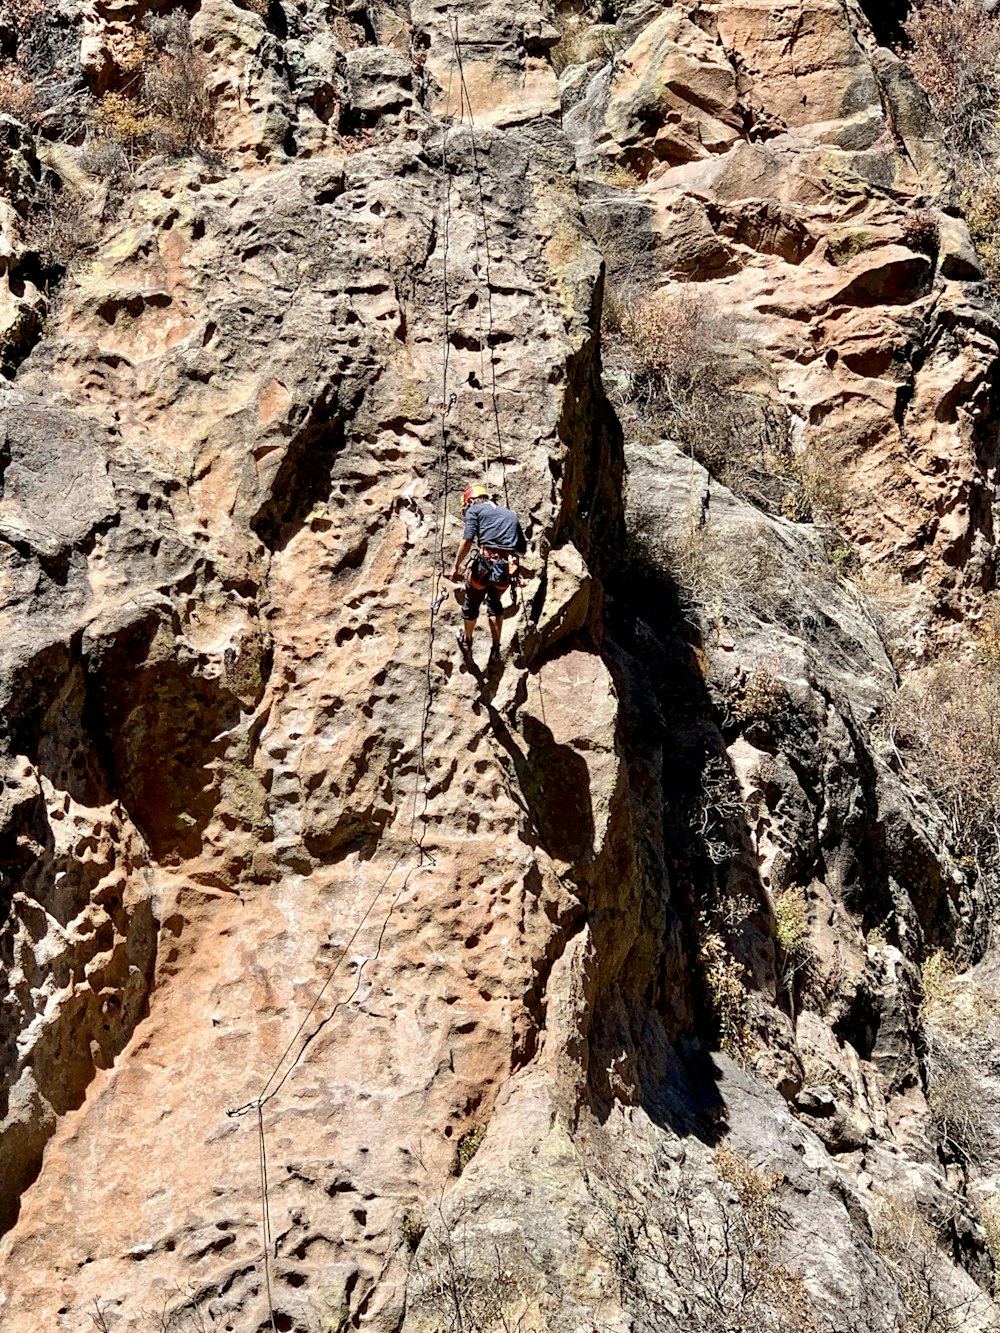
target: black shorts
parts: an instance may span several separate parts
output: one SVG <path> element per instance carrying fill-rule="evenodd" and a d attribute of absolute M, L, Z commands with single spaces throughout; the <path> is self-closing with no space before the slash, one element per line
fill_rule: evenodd
<path fill-rule="evenodd" d="M 501 591 L 491 584 L 480 590 L 473 588 L 467 579 L 465 583 L 465 594 L 462 606 L 462 616 L 464 620 L 477 620 L 484 599 L 486 600 L 488 613 L 491 617 L 498 618 L 503 616 L 503 611 L 501 599 Z"/>

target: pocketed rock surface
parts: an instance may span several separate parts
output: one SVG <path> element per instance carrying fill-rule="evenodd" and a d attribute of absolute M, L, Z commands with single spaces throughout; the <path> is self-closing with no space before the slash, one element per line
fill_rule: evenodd
<path fill-rule="evenodd" d="M 343 1329 L 686 1327 L 682 1299 L 713 1280 L 697 1258 L 746 1207 L 746 1179 L 764 1182 L 773 1269 L 819 1329 L 903 1327 L 910 1272 L 884 1238 L 884 1213 L 931 1228 L 920 1272 L 968 1330 L 997 1327 L 982 1201 L 996 1190 L 989 1152 L 976 1170 L 948 1158 L 928 1105 L 917 962 L 935 947 L 985 952 L 985 892 L 950 853 L 942 812 L 878 751 L 870 731 L 900 679 L 868 600 L 833 571 L 817 526 L 759 510 L 613 407 L 601 378 L 602 248 L 612 273 L 636 230 L 657 289 L 694 283 L 753 340 L 760 393 L 850 482 L 842 523 L 868 569 L 903 575 L 899 617 L 928 647 L 956 636 L 992 577 L 994 321 L 936 129 L 909 74 L 880 49 L 853 3 L 628 5 L 609 34 L 556 73 L 555 43 L 594 15 L 543 0 L 249 6 L 202 0 L 189 24 L 213 106 L 217 151 L 142 164 L 123 207 L 45 305 L 13 213 L 4 213 L 0 459 L 2 1009 L 0 1013 L 0 1326 L 12 1333 L 108 1328 Z M 458 496 L 484 479 L 520 513 L 530 546 L 499 672 L 463 665 L 454 638 L 459 602 L 442 579 L 460 536 Z M 699 791 L 713 815 L 726 895 L 748 905 L 739 958 L 751 1040 L 732 1057 L 713 1049 L 697 903 L 679 816 Z M 624 583 L 615 564 L 627 541 L 669 552 L 689 530 L 694 495 L 712 541 L 791 583 L 793 604 L 776 621 L 737 578 L 695 635 L 663 589 Z M 42 35 L 68 89 L 109 87 L 119 36 L 145 7 L 66 2 Z M 0 119 L 0 160 L 13 211 L 28 208 L 46 161 L 82 210 L 95 186 L 74 154 Z M 777 897 L 803 890 L 819 986 L 793 999 L 774 934 Z M 782 688 L 782 716 L 728 709 L 765 667 Z M 966 985 L 992 1014 L 994 957 L 987 951 Z M 916 207 L 939 218 L 935 255 L 912 248 Z M 715 759 L 733 776 L 739 811 L 708 789 Z M 268 1262 L 262 1256 L 260 1129 L 266 1150 Z M 726 1291 L 761 1328 L 764 1307 Z"/>

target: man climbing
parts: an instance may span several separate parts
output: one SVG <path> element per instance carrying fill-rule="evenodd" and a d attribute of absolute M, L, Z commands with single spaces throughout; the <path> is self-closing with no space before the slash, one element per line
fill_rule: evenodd
<path fill-rule="evenodd" d="M 462 607 L 463 627 L 456 631 L 459 643 L 467 657 L 471 657 L 472 638 L 482 603 L 486 599 L 492 642 L 489 666 L 499 664 L 503 611 L 500 597 L 518 576 L 518 555 L 526 550 L 526 543 L 516 512 L 497 504 L 485 485 L 470 485 L 463 494 L 464 531 L 450 575 L 454 583 L 462 578 L 461 567 L 475 545 L 476 551 L 465 575 L 465 595 Z"/>

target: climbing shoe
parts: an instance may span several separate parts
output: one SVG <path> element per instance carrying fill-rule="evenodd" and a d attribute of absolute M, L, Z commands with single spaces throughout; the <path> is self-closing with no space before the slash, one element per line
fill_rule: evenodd
<path fill-rule="evenodd" d="M 501 650 L 499 646 L 495 644 L 491 647 L 488 662 L 489 667 L 494 668 L 499 666 L 502 661 Z"/>
<path fill-rule="evenodd" d="M 463 628 L 460 627 L 456 629 L 456 637 L 461 650 L 464 656 L 471 659 L 472 647 L 472 640 L 465 636 Z"/>

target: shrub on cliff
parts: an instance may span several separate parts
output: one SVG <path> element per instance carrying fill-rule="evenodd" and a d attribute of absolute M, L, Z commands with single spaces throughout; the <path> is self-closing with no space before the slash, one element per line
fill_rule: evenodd
<path fill-rule="evenodd" d="M 695 1155 L 678 1165 L 662 1160 L 644 1162 L 642 1185 L 620 1175 L 591 1180 L 598 1206 L 612 1241 L 606 1257 L 616 1280 L 616 1294 L 636 1328 L 675 1333 L 840 1333 L 857 1333 L 868 1326 L 863 1311 L 838 1312 L 835 1320 L 819 1308 L 799 1269 L 816 1271 L 815 1251 L 791 1234 L 782 1204 L 784 1177 L 762 1170 L 724 1143 L 715 1150 L 713 1180 L 707 1165 L 695 1166 Z M 940 1325 L 928 1325 L 925 1333 L 944 1333 Z"/>
<path fill-rule="evenodd" d="M 623 263 L 624 280 L 611 284 L 605 301 L 606 375 L 610 396 L 617 401 L 634 440 L 652 443 L 668 438 L 731 490 L 768 512 L 800 522 L 813 522 L 817 516 L 834 517 L 844 505 L 844 481 L 815 441 L 805 455 L 792 450 L 788 412 L 780 402 L 768 363 L 738 331 L 731 318 L 693 290 L 643 296 L 646 255 L 638 253 L 630 267 Z"/>
<path fill-rule="evenodd" d="M 935 1233 L 913 1203 L 880 1199 L 872 1215 L 873 1247 L 889 1271 L 903 1306 L 906 1333 L 958 1333 L 966 1327 L 977 1301 L 959 1296 L 943 1274 Z M 982 1305 L 986 1308 L 987 1298 L 982 1296 Z"/>
<path fill-rule="evenodd" d="M 206 69 L 193 47 L 188 20 L 180 12 L 148 19 L 144 31 L 122 33 L 110 48 L 123 86 L 97 99 L 90 119 L 97 139 L 121 145 L 131 164 L 155 152 L 174 154 L 188 152 L 212 137 L 211 109 L 206 89 Z"/>
<path fill-rule="evenodd" d="M 997 142 L 997 110 L 1000 94 L 1000 24 L 978 0 L 921 0 L 904 26 L 910 44 L 909 63 L 930 97 L 936 115 L 946 128 L 955 148 L 964 156 L 980 160 Z"/>
<path fill-rule="evenodd" d="M 758 370 L 753 353 L 733 342 L 731 324 L 697 294 L 685 292 L 674 296 L 657 295 L 627 302 L 619 314 L 620 334 L 630 361 L 629 395 L 636 404 L 645 432 L 657 438 L 669 437 L 725 484 L 738 490 L 749 466 L 766 464 L 767 454 L 784 452 L 782 414 L 763 397 L 742 387 Z"/>
<path fill-rule="evenodd" d="M 884 742 L 898 754 L 907 769 L 934 795 L 949 823 L 952 849 L 962 865 L 986 878 L 993 889 L 1000 878 L 1000 669 L 991 663 L 985 644 L 973 662 L 945 662 L 910 680 L 895 697 L 887 713 Z"/>

